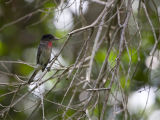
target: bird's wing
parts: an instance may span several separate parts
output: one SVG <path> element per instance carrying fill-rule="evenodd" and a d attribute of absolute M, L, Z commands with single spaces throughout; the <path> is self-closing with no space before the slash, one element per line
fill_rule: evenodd
<path fill-rule="evenodd" d="M 37 64 L 41 64 L 39 63 L 40 61 L 39 62 L 40 57 L 41 53 L 42 53 L 42 49 L 43 45 L 41 43 L 38 48 L 37 55 Z"/>

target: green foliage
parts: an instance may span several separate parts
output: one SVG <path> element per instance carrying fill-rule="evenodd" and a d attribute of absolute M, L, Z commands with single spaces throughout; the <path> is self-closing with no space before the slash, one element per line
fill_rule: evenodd
<path fill-rule="evenodd" d="M 126 50 L 123 54 L 122 61 L 125 63 L 130 63 L 130 62 L 134 64 L 135 63 L 137 63 L 138 59 L 137 53 L 136 49 L 131 49 L 130 47 L 129 51 Z"/>
<path fill-rule="evenodd" d="M 109 60 L 108 60 L 111 66 L 114 67 L 116 62 L 117 53 L 116 53 L 113 51 L 111 51 L 109 56 Z"/>
<path fill-rule="evenodd" d="M 128 79 L 130 78 L 126 79 L 126 76 L 122 76 L 120 79 L 121 86 L 123 89 L 127 89 L 130 88 L 130 79 Z"/>
<path fill-rule="evenodd" d="M 5 55 L 8 50 L 7 46 L 0 40 L 0 56 L 1 56 Z"/>
<path fill-rule="evenodd" d="M 56 4 L 54 2 L 50 1 L 51 2 L 47 2 L 44 4 L 44 8 L 51 8 L 56 7 Z"/>
<path fill-rule="evenodd" d="M 95 60 L 100 64 L 102 64 L 104 61 L 106 56 L 106 52 L 108 52 L 104 49 L 100 49 L 96 54 L 95 56 Z M 108 60 L 109 64 L 113 67 L 115 64 L 115 60 L 117 56 L 117 54 L 113 51 L 111 51 L 109 55 Z"/>
<path fill-rule="evenodd" d="M 0 94 L 1 95 L 5 94 L 6 92 L 6 91 L 5 87 L 1 87 Z M 1 96 L 0 99 L 1 104 L 4 100 L 5 100 L 7 96 L 5 97 L 6 96 Z M 8 92 L 8 91 L 7 90 L 7 92 Z"/>
<path fill-rule="evenodd" d="M 30 74 L 32 70 L 33 71 L 35 69 L 27 65 L 23 64 L 19 64 L 17 65 L 16 66 L 16 72 L 20 72 L 18 73 L 25 76 Z"/>
<path fill-rule="evenodd" d="M 100 116 L 101 111 L 100 111 L 102 108 L 102 104 L 98 104 L 98 106 L 97 104 L 94 110 L 94 115 L 98 117 Z"/>
<path fill-rule="evenodd" d="M 101 49 L 96 53 L 95 58 L 95 59 L 98 63 L 102 64 L 105 58 L 106 54 L 106 50 L 105 49 Z"/>
<path fill-rule="evenodd" d="M 144 47 L 148 49 L 149 47 L 150 49 L 150 46 L 154 44 L 154 39 L 152 31 L 142 31 L 142 41 L 143 39 L 142 45 L 142 49 Z"/>

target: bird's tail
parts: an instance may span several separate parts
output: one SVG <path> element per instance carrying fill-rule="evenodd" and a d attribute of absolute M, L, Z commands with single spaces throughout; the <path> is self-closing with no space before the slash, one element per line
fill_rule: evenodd
<path fill-rule="evenodd" d="M 28 79 L 28 83 L 29 85 L 32 81 L 33 83 L 34 78 L 40 70 L 41 69 L 40 65 L 33 73 L 29 80 Z"/>

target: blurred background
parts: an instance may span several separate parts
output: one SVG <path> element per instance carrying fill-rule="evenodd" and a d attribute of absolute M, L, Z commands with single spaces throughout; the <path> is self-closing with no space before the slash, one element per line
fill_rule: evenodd
<path fill-rule="evenodd" d="M 0 0 L 0 113 L 1 119 L 8 120 L 59 120 L 63 119 L 70 120 L 121 120 L 159 120 L 160 112 L 160 93 L 159 89 L 160 83 L 160 53 L 159 49 L 160 33 L 160 0 L 131 0 L 130 2 L 126 0 L 121 1 L 113 0 Z M 38 45 L 42 35 L 48 33 L 52 34 L 61 39 L 53 43 L 53 47 L 51 59 L 62 50 L 57 59 L 52 66 L 50 71 L 46 73 L 42 80 L 46 80 L 43 84 L 36 82 L 30 85 L 23 84 L 32 74 L 36 66 L 36 55 Z M 74 30 L 87 26 L 92 25 L 90 28 L 75 32 Z M 39 72 L 35 79 L 37 80 L 41 77 L 43 73 Z"/>

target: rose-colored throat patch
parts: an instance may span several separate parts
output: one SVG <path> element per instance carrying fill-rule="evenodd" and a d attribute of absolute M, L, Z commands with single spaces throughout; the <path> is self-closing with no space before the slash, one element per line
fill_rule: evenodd
<path fill-rule="evenodd" d="M 48 47 L 52 47 L 52 42 L 48 42 Z"/>

